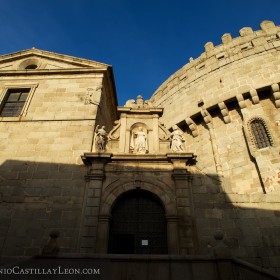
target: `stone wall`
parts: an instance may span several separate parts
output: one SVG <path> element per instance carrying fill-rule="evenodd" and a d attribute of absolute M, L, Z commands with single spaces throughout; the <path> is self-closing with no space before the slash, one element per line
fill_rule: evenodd
<path fill-rule="evenodd" d="M 207 43 L 203 54 L 176 72 L 160 86 L 151 99 L 154 105 L 164 107 L 162 121 L 169 129 L 176 123 L 185 133 L 187 152 L 194 152 L 197 162 L 192 168 L 193 179 L 192 185 L 193 216 L 197 231 L 199 251 L 203 254 L 218 252 L 223 255 L 229 254 L 245 259 L 258 265 L 280 271 L 279 222 L 280 197 L 279 172 L 280 163 L 279 148 L 279 112 L 278 97 L 280 77 L 279 66 L 279 28 L 269 21 L 263 21 L 260 31 L 254 31 L 250 28 L 240 29 L 240 37 L 233 39 L 226 33 L 222 38 L 222 45 L 214 47 L 212 43 Z M 253 118 L 261 118 L 265 122 L 272 146 L 261 149 L 256 148 L 249 125 Z"/>
<path fill-rule="evenodd" d="M 88 68 L 84 73 L 82 66 L 77 64 L 85 61 L 76 59 L 77 66 L 69 65 L 69 61 L 62 62 L 49 60 L 48 55 L 55 56 L 51 53 L 43 52 L 45 59 L 35 57 L 40 69 L 27 71 L 21 69 L 22 60 L 27 59 L 18 58 L 21 54 L 3 56 L 3 60 L 8 60 L 7 64 L 0 63 L 6 74 L 0 81 L 0 97 L 4 98 L 5 89 L 32 85 L 32 95 L 22 114 L 17 117 L 0 117 L 0 214 L 1 256 L 30 256 L 41 253 L 42 249 L 48 242 L 50 231 L 59 230 L 59 240 L 60 252 L 79 252 L 79 245 L 80 225 L 84 198 L 86 169 L 81 160 L 81 155 L 85 152 L 91 152 L 96 121 L 100 104 L 106 106 L 111 115 L 105 114 L 98 117 L 99 121 L 111 127 L 116 114 L 115 105 L 116 99 L 113 85 L 107 75 L 112 75 L 111 70 L 105 69 L 97 71 Z M 110 103 L 103 103 L 105 99 L 110 99 Z M 35 55 L 42 52 L 34 50 Z M 63 60 L 65 56 L 58 56 Z M 79 68 L 73 72 L 73 68 Z"/>
<path fill-rule="evenodd" d="M 255 31 L 247 27 L 240 30 L 240 37 L 235 38 L 231 38 L 230 34 L 225 34 L 222 38 L 223 43 L 215 48 L 211 42 L 205 44 L 205 53 L 196 59 L 192 60 L 182 68 L 176 72 L 161 85 L 153 95 L 151 100 L 155 106 L 166 108 L 162 119 L 167 127 L 171 127 L 173 123 L 180 123 L 189 117 L 193 117 L 200 112 L 199 108 L 195 106 L 201 99 L 204 103 L 206 108 L 211 108 L 221 102 L 228 101 L 240 94 L 248 93 L 253 89 L 260 89 L 271 85 L 280 81 L 280 74 L 277 59 L 279 55 L 280 39 L 280 27 L 274 25 L 274 23 L 269 21 L 264 21 L 261 25 L 261 30 Z"/>

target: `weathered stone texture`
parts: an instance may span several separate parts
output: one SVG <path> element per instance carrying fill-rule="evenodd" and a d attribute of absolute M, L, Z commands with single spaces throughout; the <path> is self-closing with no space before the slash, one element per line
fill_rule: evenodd
<path fill-rule="evenodd" d="M 280 198 L 279 161 L 279 125 L 278 96 L 280 77 L 278 61 L 279 53 L 277 46 L 280 38 L 274 35 L 280 31 L 273 23 L 266 31 L 253 31 L 247 28 L 241 29 L 239 38 L 222 37 L 222 45 L 214 47 L 212 43 L 205 44 L 205 53 L 179 70 L 160 86 L 151 99 L 156 106 L 164 107 L 164 112 L 162 120 L 168 128 L 175 123 L 182 127 L 185 133 L 187 151 L 192 151 L 197 156 L 195 165 L 192 169 L 193 177 L 191 188 L 194 213 L 200 251 L 204 253 L 224 247 L 228 253 L 265 267 L 272 267 L 279 272 L 279 264 L 275 264 L 279 255 L 278 234 Z M 265 122 L 272 146 L 261 149 L 257 148 L 248 122 L 254 118 L 260 118 Z M 221 231 L 225 234 L 223 240 L 218 243 L 214 236 L 216 231 Z"/>
<path fill-rule="evenodd" d="M 63 56 L 34 49 L 0 57 L 0 63 L 6 67 L 0 80 L 0 98 L 3 103 L 6 89 L 29 85 L 32 89 L 31 98 L 19 117 L 0 117 L 0 242 L 3 256 L 29 256 L 40 253 L 48 242 L 50 232 L 59 230 L 58 244 L 62 253 L 80 253 L 91 254 L 108 252 L 112 209 L 121 197 L 127 193 L 140 190 L 154 194 L 164 208 L 167 231 L 168 254 L 192 254 L 211 255 L 218 258 L 238 257 L 265 268 L 280 272 L 280 163 L 279 148 L 280 126 L 279 101 L 280 97 L 279 44 L 279 27 L 268 21 L 261 23 L 261 30 L 255 31 L 247 27 L 240 30 L 240 37 L 233 39 L 229 33 L 222 36 L 222 45 L 216 47 L 209 41 L 205 46 L 205 53 L 179 70 L 160 86 L 149 101 L 145 101 L 138 95 L 136 102 L 129 99 L 124 107 L 116 107 L 115 88 L 111 68 L 106 64 Z M 99 153 L 94 149 L 96 125 L 106 126 L 106 149 Z M 178 129 L 185 139 L 183 152 L 175 153 L 171 152 L 172 132 Z M 137 129 L 145 134 L 145 153 L 137 151 L 134 145 Z M 202 272 L 200 267 L 192 261 L 192 273 L 198 277 L 207 273 L 211 267 Z M 149 269 L 160 278 L 168 278 L 166 273 L 153 264 Z M 25 69 L 30 61 L 38 63 L 38 68 L 29 71 Z M 251 125 L 256 119 L 258 126 Z M 27 59 L 23 54 L 32 57 Z"/>
<path fill-rule="evenodd" d="M 34 49 L 25 51 L 36 57 L 34 61 L 38 64 L 38 71 L 22 71 L 23 63 L 28 62 L 20 53 L 13 56 L 14 61 L 9 69 L 11 75 L 2 76 L 0 83 L 0 98 L 4 99 L 3 88 L 15 88 L 23 86 L 36 85 L 28 107 L 20 117 L 0 117 L 0 175 L 1 213 L 2 221 L 0 225 L 2 256 L 29 256 L 41 253 L 42 248 L 47 244 L 51 230 L 58 230 L 60 234 L 59 239 L 60 252 L 77 252 L 79 231 L 85 190 L 85 181 L 86 169 L 83 165 L 80 156 L 86 151 L 91 152 L 97 111 L 103 106 L 109 108 L 116 103 L 114 92 L 114 86 L 108 85 L 108 81 L 104 79 L 108 66 L 84 60 L 79 60 Z M 108 126 L 112 126 L 114 115 L 114 109 L 108 111 L 111 115 L 106 115 L 99 117 L 99 121 Z M 109 103 L 99 102 L 106 98 L 101 96 L 114 94 Z M 88 72 L 83 74 L 83 67 L 87 67 Z M 6 57 L 0 59 L 5 64 Z M 103 70 L 94 70 L 96 67 Z"/>

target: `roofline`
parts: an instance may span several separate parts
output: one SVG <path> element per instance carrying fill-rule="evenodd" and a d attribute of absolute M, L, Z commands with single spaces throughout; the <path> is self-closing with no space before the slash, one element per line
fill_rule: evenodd
<path fill-rule="evenodd" d="M 32 55 L 36 55 L 44 57 L 51 57 L 55 59 L 67 61 L 77 65 L 86 64 L 98 64 L 106 67 L 111 66 L 111 65 L 84 58 L 80 58 L 73 56 L 42 50 L 34 48 L 30 48 L 32 49 L 28 49 L 3 55 L 0 55 L 0 62 L 4 62 L 12 60 L 18 57 L 26 57 Z"/>
<path fill-rule="evenodd" d="M 106 68 L 99 68 L 95 69 L 89 68 L 85 68 L 59 69 L 38 69 L 30 70 L 32 69 L 24 70 L 10 70 L 0 71 L 0 76 L 11 76 L 15 75 L 19 76 L 25 75 L 23 76 L 40 75 L 50 74 L 48 75 L 65 73 L 74 74 L 94 73 L 106 73 L 110 67 Z"/>

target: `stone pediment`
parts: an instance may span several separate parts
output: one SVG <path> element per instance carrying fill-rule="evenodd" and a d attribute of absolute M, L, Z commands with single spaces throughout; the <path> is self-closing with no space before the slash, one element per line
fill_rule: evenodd
<path fill-rule="evenodd" d="M 64 55 L 32 48 L 33 49 L 24 50 L 19 52 L 13 53 L 6 55 L 0 56 L 0 72 L 11 72 L 18 71 L 35 70 L 39 71 L 48 70 L 58 70 L 83 69 L 94 69 L 98 70 L 107 69 L 110 65 L 93 61 L 92 60 L 82 59 L 66 55 Z"/>

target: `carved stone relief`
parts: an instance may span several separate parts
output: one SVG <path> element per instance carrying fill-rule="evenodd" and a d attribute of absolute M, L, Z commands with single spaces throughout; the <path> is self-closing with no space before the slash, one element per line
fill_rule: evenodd
<path fill-rule="evenodd" d="M 102 87 L 103 89 L 102 85 L 100 85 L 93 88 L 88 88 L 87 91 L 85 99 L 85 103 L 86 105 L 93 104 L 97 106 L 99 106 L 99 102 L 95 100 L 95 95 L 100 94 L 102 91 Z"/>
<path fill-rule="evenodd" d="M 154 107 L 151 102 L 151 101 L 148 100 L 144 101 L 141 95 L 138 95 L 136 101 L 132 99 L 128 100 L 124 106 L 124 107 L 137 108 L 152 108 Z"/>
<path fill-rule="evenodd" d="M 165 141 L 163 140 L 168 140 L 170 138 L 170 134 L 169 132 L 164 125 L 165 124 L 160 123 L 159 126 L 159 139 Z"/>
<path fill-rule="evenodd" d="M 120 129 L 119 131 L 120 126 L 120 122 L 121 121 L 117 120 L 113 123 L 115 123 L 115 125 L 111 131 L 110 131 L 108 136 L 109 140 L 116 140 L 120 138 Z"/>

